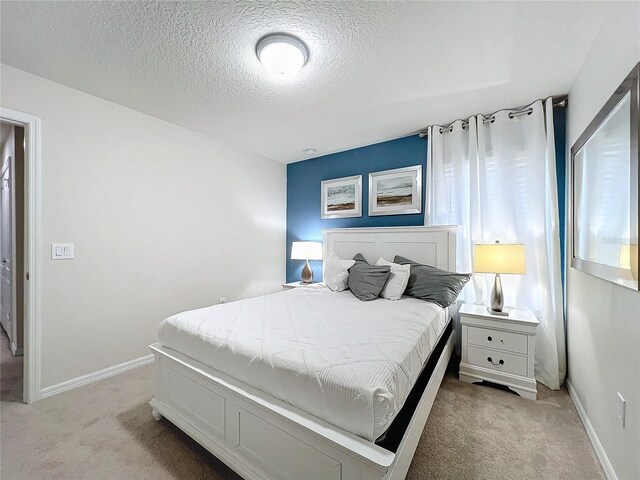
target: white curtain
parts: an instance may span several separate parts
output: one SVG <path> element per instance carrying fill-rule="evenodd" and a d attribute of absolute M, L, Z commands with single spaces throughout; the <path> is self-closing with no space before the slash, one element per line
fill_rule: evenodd
<path fill-rule="evenodd" d="M 506 275 L 502 277 L 506 306 L 532 310 L 540 322 L 536 338 L 536 379 L 552 389 L 558 389 L 563 382 L 566 370 L 564 327 L 562 304 L 558 205 L 552 100 L 548 99 L 544 107 L 542 101 L 537 101 L 528 107 L 527 112 L 503 110 L 489 118 L 479 115 L 468 120 L 468 124 L 458 121 L 446 128 L 430 126 L 427 168 L 427 214 L 424 222 L 429 225 L 460 224 L 457 252 L 457 271 L 471 272 L 474 243 L 521 243 L 525 245 L 526 276 Z M 465 302 L 486 303 L 494 276 L 478 274 L 465 288 L 461 297 Z"/>

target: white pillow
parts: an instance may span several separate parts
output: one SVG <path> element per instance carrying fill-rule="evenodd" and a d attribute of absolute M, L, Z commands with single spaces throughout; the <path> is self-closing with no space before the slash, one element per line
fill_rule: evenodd
<path fill-rule="evenodd" d="M 389 277 L 380 295 L 381 297 L 392 300 L 399 300 L 406 289 L 410 275 L 410 265 L 402 265 L 386 261 L 382 256 L 376 261 L 376 266 L 390 266 L 391 269 Z"/>
<path fill-rule="evenodd" d="M 324 263 L 323 268 L 323 281 L 332 291 L 345 291 L 348 287 L 348 279 L 349 275 L 348 270 L 350 268 L 355 264 L 355 260 L 342 260 L 333 252 Z"/>

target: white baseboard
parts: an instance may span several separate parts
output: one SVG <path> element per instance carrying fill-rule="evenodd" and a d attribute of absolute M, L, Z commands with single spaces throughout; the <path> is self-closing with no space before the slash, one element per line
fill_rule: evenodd
<path fill-rule="evenodd" d="M 576 408 L 586 430 L 589 438 L 595 450 L 597 456 L 608 480 L 618 480 L 618 478 L 592 425 L 569 379 L 567 379 L 566 384 L 571 398 Z"/>
<path fill-rule="evenodd" d="M 18 348 L 14 342 L 11 342 L 10 344 L 10 348 L 13 356 L 23 356 L 23 348 Z"/>
<path fill-rule="evenodd" d="M 153 363 L 153 353 L 145 356 L 91 373 L 48 387 L 42 388 L 40 392 L 40 400 L 69 390 L 70 390 L 101 380 L 120 374 L 137 367 Z"/>

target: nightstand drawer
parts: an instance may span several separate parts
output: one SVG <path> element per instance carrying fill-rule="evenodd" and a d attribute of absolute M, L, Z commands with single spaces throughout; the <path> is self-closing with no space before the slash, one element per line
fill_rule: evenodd
<path fill-rule="evenodd" d="M 467 348 L 467 353 L 468 363 L 481 367 L 522 376 L 527 376 L 527 357 L 524 357 L 503 352 L 499 352 L 469 345 Z"/>
<path fill-rule="evenodd" d="M 469 326 L 467 328 L 467 343 L 483 347 L 500 349 L 516 353 L 528 354 L 528 340 L 527 335 Z"/>

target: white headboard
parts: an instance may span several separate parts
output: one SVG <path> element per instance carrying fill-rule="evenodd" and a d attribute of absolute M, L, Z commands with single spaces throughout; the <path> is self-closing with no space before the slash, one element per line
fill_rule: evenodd
<path fill-rule="evenodd" d="M 358 253 L 362 254 L 369 263 L 374 264 L 380 255 L 388 261 L 393 261 L 395 255 L 400 255 L 413 261 L 424 264 L 431 265 L 444 270 L 456 272 L 456 240 L 457 226 L 420 226 L 418 227 L 391 227 L 331 229 L 323 230 L 323 258 L 325 259 L 332 253 L 336 253 L 341 259 L 350 259 Z"/>

